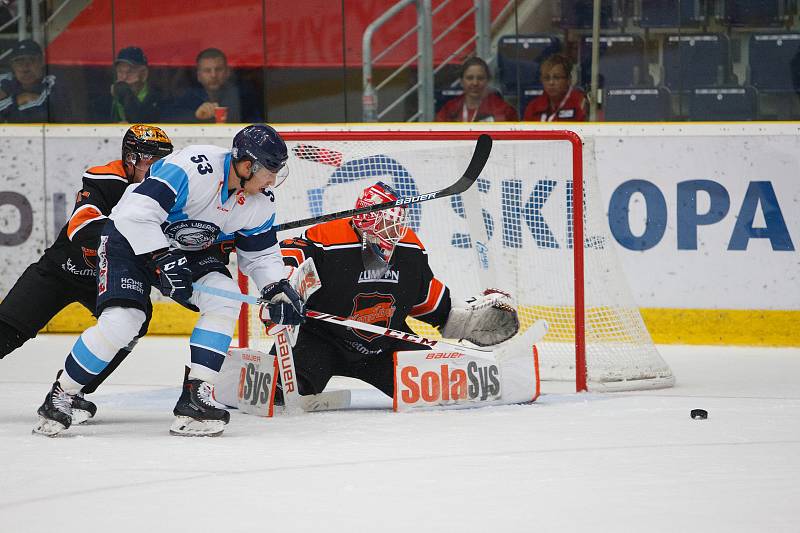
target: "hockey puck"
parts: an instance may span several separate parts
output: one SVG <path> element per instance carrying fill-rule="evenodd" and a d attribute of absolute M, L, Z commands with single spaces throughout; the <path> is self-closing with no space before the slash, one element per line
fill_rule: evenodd
<path fill-rule="evenodd" d="M 704 420 L 708 418 L 708 414 L 706 410 L 700 409 L 692 409 L 690 413 L 691 418 L 697 420 Z"/>

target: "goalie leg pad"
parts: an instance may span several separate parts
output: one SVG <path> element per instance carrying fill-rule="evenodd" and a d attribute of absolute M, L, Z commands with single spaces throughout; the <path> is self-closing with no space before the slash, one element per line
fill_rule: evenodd
<path fill-rule="evenodd" d="M 393 405 L 394 411 L 405 411 L 423 409 L 455 409 L 532 402 L 538 397 L 539 385 L 538 359 L 534 356 L 533 346 L 527 348 L 510 344 L 496 357 L 490 352 L 485 358 L 457 352 L 441 352 L 420 350 L 394 352 L 395 372 L 395 386 Z"/>
<path fill-rule="evenodd" d="M 266 417 L 272 417 L 274 410 L 274 399 L 277 381 L 278 364 L 276 356 L 246 348 L 232 348 L 225 359 L 214 387 L 214 400 L 229 407 L 235 407 L 246 413 Z"/>
<path fill-rule="evenodd" d="M 467 301 L 464 308 L 451 308 L 446 324 L 442 329 L 442 337 L 461 340 L 465 339 L 479 346 L 491 346 L 507 340 L 515 335 L 519 329 L 520 325 L 516 309 L 512 299 L 509 294 L 495 289 L 487 289 L 482 294 Z"/>

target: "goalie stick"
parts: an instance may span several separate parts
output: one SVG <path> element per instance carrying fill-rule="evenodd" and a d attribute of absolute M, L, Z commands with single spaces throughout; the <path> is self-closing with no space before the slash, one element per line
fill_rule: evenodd
<path fill-rule="evenodd" d="M 407 206 L 439 198 L 461 193 L 469 189 L 479 176 L 486 164 L 491 153 L 492 139 L 488 134 L 482 134 L 478 137 L 474 151 L 468 166 L 461 178 L 451 185 L 441 190 L 413 196 L 402 197 L 393 202 L 386 202 L 372 205 L 361 208 L 341 211 L 275 225 L 275 230 L 280 231 L 302 227 L 328 221 L 386 209 L 396 206 Z"/>
<path fill-rule="evenodd" d="M 382 327 L 330 314 L 307 309 L 305 313 L 307 317 L 360 330 L 378 334 L 428 347 L 432 350 L 455 351 L 463 352 L 478 357 L 485 357 L 492 353 L 493 349 L 466 346 L 428 338 L 394 329 Z M 201 292 L 235 300 L 254 305 L 260 305 L 267 302 L 258 297 L 201 285 L 193 284 L 194 289 Z M 547 323 L 543 320 L 538 320 L 526 331 L 525 335 L 530 334 L 531 344 L 535 343 L 547 333 Z"/>

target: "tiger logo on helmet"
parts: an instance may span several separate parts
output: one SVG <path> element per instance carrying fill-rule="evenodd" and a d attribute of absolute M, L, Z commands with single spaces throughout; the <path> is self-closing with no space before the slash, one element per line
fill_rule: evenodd
<path fill-rule="evenodd" d="M 163 129 L 154 126 L 143 124 L 133 124 L 126 132 L 123 138 L 122 147 L 122 162 L 136 166 L 142 161 L 152 162 L 168 155 L 173 152 L 173 145 L 169 137 Z"/>

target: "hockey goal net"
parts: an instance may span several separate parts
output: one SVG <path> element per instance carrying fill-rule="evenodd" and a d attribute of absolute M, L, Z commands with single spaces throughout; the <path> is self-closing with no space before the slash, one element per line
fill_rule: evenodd
<path fill-rule="evenodd" d="M 593 165 L 593 154 L 573 131 L 542 131 L 490 131 L 494 143 L 490 159 L 476 184 L 467 193 L 414 205 L 410 211 L 410 223 L 426 247 L 433 273 L 450 288 L 453 298 L 463 300 L 490 286 L 508 290 L 516 298 L 523 330 L 542 317 L 550 324 L 548 334 L 538 347 L 542 380 L 575 381 L 577 390 L 630 390 L 672 386 L 672 372 L 659 354 L 631 297 L 611 240 Z M 434 191 L 450 185 L 464 172 L 479 132 L 358 132 L 295 132 L 283 134 L 289 146 L 290 177 L 276 192 L 280 222 L 352 208 L 359 191 L 378 180 L 386 181 L 405 196 Z M 251 306 L 249 314 L 243 310 L 239 331 L 241 345 L 264 349 L 271 343 L 257 317 L 258 308 Z M 418 334 L 438 338 L 438 331 L 410 318 L 410 325 Z M 282 239 L 301 234 L 299 229 L 278 236 Z M 242 288 L 257 294 L 244 278 Z"/>

